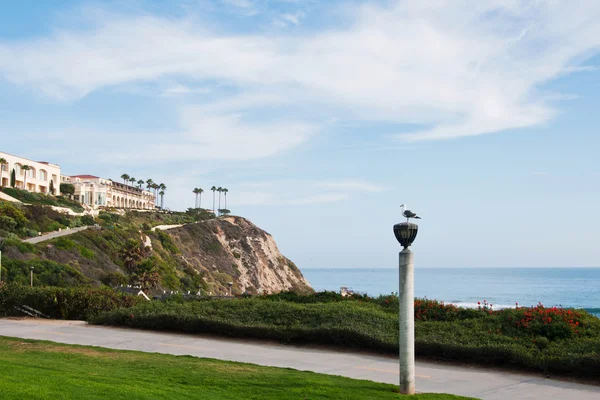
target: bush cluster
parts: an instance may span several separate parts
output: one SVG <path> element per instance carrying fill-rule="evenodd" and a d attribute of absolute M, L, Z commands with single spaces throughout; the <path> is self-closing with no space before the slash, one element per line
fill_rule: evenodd
<path fill-rule="evenodd" d="M 0 284 L 0 316 L 4 317 L 11 316 L 19 316 L 24 315 L 14 307 L 26 305 L 35 309 L 52 318 L 58 319 L 81 320 L 91 318 L 101 313 L 124 307 L 131 307 L 145 300 L 141 298 L 122 294 L 110 289 L 86 288 L 30 287 L 18 284 L 11 283 L 7 284 Z"/>
<path fill-rule="evenodd" d="M 76 227 L 84 225 L 93 225 L 95 222 L 93 217 L 89 216 L 75 217 L 66 215 L 54 210 L 49 207 L 35 204 L 31 205 L 22 205 L 5 202 L 0 202 L 0 236 L 6 237 L 9 234 L 13 234 L 19 237 L 30 237 L 37 236 L 38 232 L 50 232 L 69 227 Z"/>
<path fill-rule="evenodd" d="M 288 293 L 239 298 L 232 300 L 201 300 L 145 303 L 129 309 L 121 309 L 102 314 L 93 319 L 93 323 L 193 333 L 210 333 L 235 337 L 254 337 L 288 342 L 335 345 L 389 353 L 398 352 L 398 299 L 395 295 L 375 298 L 359 295 L 343 297 L 333 292 L 322 292 L 304 296 Z M 586 312 L 554 308 L 534 307 L 492 311 L 490 307 L 468 310 L 426 299 L 415 299 L 416 329 L 416 353 L 420 356 L 480 364 L 489 364 L 583 377 L 597 377 L 600 373 L 600 320 Z M 531 319 L 525 328 L 521 320 L 527 321 L 530 315 Z"/>
<path fill-rule="evenodd" d="M 65 207 L 77 212 L 83 212 L 84 210 L 80 203 L 74 200 L 71 200 L 62 196 L 51 196 L 40 193 L 36 193 L 14 188 L 2 188 L 2 191 L 8 195 L 25 203 L 32 204 L 54 206 Z"/>

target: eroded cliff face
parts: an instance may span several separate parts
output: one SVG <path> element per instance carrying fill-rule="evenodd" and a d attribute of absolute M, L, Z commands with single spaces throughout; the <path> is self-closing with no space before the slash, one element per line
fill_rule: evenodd
<path fill-rule="evenodd" d="M 310 285 L 295 264 L 281 254 L 272 236 L 242 217 L 227 217 L 188 225 L 166 231 L 181 252 L 179 256 L 181 261 L 202 275 L 208 289 L 213 294 L 224 294 L 228 289 L 228 282 L 233 282 L 233 290 L 237 293 L 270 293 L 288 290 L 303 293 L 312 291 Z"/>

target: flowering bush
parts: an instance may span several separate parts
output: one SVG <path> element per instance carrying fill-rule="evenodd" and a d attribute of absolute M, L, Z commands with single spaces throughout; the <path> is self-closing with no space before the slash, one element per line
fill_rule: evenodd
<path fill-rule="evenodd" d="M 539 336 L 544 337 L 551 341 L 562 339 L 583 336 L 586 332 L 589 333 L 587 329 L 589 325 L 586 318 L 583 313 L 569 309 L 555 307 L 547 308 L 540 303 L 534 307 L 518 307 L 515 309 L 507 309 L 497 312 L 502 324 L 502 328 L 506 334 L 517 336 L 531 336 L 535 337 Z"/>
<path fill-rule="evenodd" d="M 456 319 L 460 309 L 456 306 L 435 300 L 423 299 L 415 299 L 415 319 L 423 321 L 443 321 Z"/>

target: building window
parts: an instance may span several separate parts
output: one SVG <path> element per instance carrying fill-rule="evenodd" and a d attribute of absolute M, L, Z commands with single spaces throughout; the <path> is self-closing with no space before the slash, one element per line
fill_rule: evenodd
<path fill-rule="evenodd" d="M 8 171 L 9 167 L 8 163 L 3 164 L 1 165 L 2 171 Z"/>
<path fill-rule="evenodd" d="M 48 180 L 48 176 L 47 171 L 46 171 L 42 169 L 42 170 L 39 171 L 39 180 L 43 181 L 47 181 Z"/>
<path fill-rule="evenodd" d="M 14 166 L 15 172 L 17 177 L 22 175 L 22 173 L 21 164 L 16 163 Z"/>

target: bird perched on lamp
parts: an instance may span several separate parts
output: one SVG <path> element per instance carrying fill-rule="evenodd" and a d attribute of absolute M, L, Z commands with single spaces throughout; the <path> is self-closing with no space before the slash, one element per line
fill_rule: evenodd
<path fill-rule="evenodd" d="M 408 209 L 408 208 L 406 204 L 402 204 L 400 207 L 402 210 L 402 214 L 406 219 L 407 217 L 407 223 L 411 218 L 414 219 L 420 219 L 422 218 L 415 213 Z"/>

